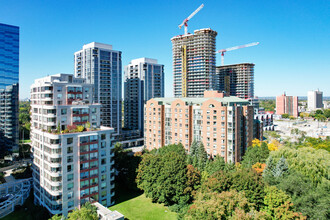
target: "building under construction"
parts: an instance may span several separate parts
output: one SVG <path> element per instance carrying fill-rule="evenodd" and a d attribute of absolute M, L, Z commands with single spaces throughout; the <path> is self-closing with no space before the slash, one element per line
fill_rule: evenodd
<path fill-rule="evenodd" d="M 216 74 L 214 78 L 214 89 L 217 90 L 226 92 L 229 96 L 236 96 L 244 99 L 248 99 L 253 100 L 254 96 L 254 63 L 242 63 L 238 64 L 219 66 L 216 67 Z"/>
<path fill-rule="evenodd" d="M 216 48 L 216 40 L 217 32 L 209 28 L 205 29 L 195 30 L 193 34 L 182 35 L 176 36 L 171 39 L 172 43 L 174 83 L 174 93 L 175 97 L 203 97 L 205 90 L 213 89 L 212 80 L 216 72 L 216 56 L 215 52 Z"/>

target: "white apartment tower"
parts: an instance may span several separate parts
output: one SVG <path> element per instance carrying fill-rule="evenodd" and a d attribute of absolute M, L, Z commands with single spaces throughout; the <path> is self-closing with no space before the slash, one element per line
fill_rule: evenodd
<path fill-rule="evenodd" d="M 124 95 L 124 104 L 125 102 L 124 111 L 124 127 L 128 129 L 135 130 L 140 130 L 143 134 L 144 128 L 144 105 L 149 99 L 159 97 L 164 97 L 164 65 L 158 64 L 157 59 L 143 58 L 131 60 L 130 64 L 125 67 Z"/>
<path fill-rule="evenodd" d="M 121 129 L 122 111 L 121 99 L 122 101 L 122 70 L 121 51 L 112 50 L 112 45 L 93 42 L 83 46 L 83 49 L 75 53 L 74 52 L 75 77 L 81 78 L 85 78 L 87 83 L 94 84 L 94 90 L 93 97 L 95 101 L 101 104 L 101 125 L 109 127 L 113 127 L 118 135 Z"/>
<path fill-rule="evenodd" d="M 35 80 L 31 88 L 31 134 L 33 157 L 33 171 L 34 193 L 35 203 L 46 207 L 50 213 L 67 215 L 68 212 L 88 201 L 92 202 L 97 201 L 105 206 L 109 206 L 113 204 L 114 189 L 113 146 L 113 140 L 114 128 L 100 126 L 100 121 L 101 105 L 93 101 L 93 84 L 85 84 L 85 79 L 77 78 L 70 74 L 58 74 Z"/>
<path fill-rule="evenodd" d="M 314 110 L 318 109 L 323 108 L 323 92 L 322 92 L 318 90 L 316 91 L 308 91 L 308 109 L 310 110 Z"/>
<path fill-rule="evenodd" d="M 216 40 L 217 32 L 208 28 L 205 29 L 195 30 L 193 34 L 181 35 L 171 38 L 172 44 L 174 84 L 174 97 L 203 97 L 205 90 L 213 89 L 212 80 L 216 72 L 216 56 L 215 52 L 216 48 Z"/>

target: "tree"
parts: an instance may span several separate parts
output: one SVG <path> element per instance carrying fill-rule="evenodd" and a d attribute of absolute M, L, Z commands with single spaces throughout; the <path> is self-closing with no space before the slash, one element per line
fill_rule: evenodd
<path fill-rule="evenodd" d="M 325 109 L 324 111 L 324 115 L 326 118 L 330 118 L 330 109 Z"/>
<path fill-rule="evenodd" d="M 137 184 L 138 188 L 144 191 L 147 197 L 152 198 L 153 202 L 165 203 L 166 205 L 179 204 L 179 203 L 183 204 L 189 201 L 191 195 L 184 190 L 187 188 L 187 171 L 186 154 L 184 148 L 181 144 L 178 145 L 175 144 L 169 145 L 163 147 L 158 150 L 154 150 L 149 154 L 142 155 L 142 160 L 138 167 Z"/>
<path fill-rule="evenodd" d="M 257 162 L 256 164 L 252 165 L 252 167 L 258 174 L 262 174 L 265 168 L 266 164 L 262 163 L 264 164 Z"/>
<path fill-rule="evenodd" d="M 319 121 L 326 121 L 327 118 L 322 114 L 316 114 L 315 116 L 315 120 L 316 119 Z"/>
<path fill-rule="evenodd" d="M 188 164 L 187 169 L 187 181 L 186 186 L 187 186 L 185 190 L 185 194 L 190 194 L 193 196 L 195 195 L 197 190 L 199 189 L 200 185 L 201 178 L 200 171 L 192 166 L 193 165 Z"/>
<path fill-rule="evenodd" d="M 298 172 L 307 177 L 316 185 L 324 181 L 329 181 L 329 168 L 330 154 L 328 151 L 321 149 L 316 149 L 309 147 L 302 147 L 297 149 L 292 147 L 286 147 L 284 146 L 276 151 L 273 151 L 269 154 L 272 156 L 272 160 L 276 163 L 283 157 L 284 157 L 290 170 Z"/>
<path fill-rule="evenodd" d="M 206 162 L 208 158 L 207 159 L 207 154 L 205 150 L 205 148 L 202 142 L 200 142 L 198 146 L 197 154 L 198 162 L 197 166 L 200 171 L 204 170 L 206 163 Z"/>
<path fill-rule="evenodd" d="M 205 150 L 205 148 L 202 142 L 197 143 L 196 141 L 193 141 L 192 146 L 191 144 L 190 152 L 188 156 L 188 164 L 190 164 L 197 168 L 201 171 L 203 171 L 205 167 L 207 160 L 207 154 Z"/>
<path fill-rule="evenodd" d="M 114 166 L 115 168 L 118 172 L 116 179 L 117 181 L 128 189 L 134 190 L 135 191 L 139 191 L 136 184 L 135 180 L 137 175 L 137 170 L 138 166 L 142 159 L 140 154 L 135 154 L 130 150 L 124 150 L 121 145 L 121 144 L 117 143 L 116 144 L 113 151 L 114 153 L 114 162 L 115 160 Z"/>
<path fill-rule="evenodd" d="M 252 145 L 250 148 L 249 146 L 244 156 L 243 157 L 242 165 L 247 168 L 251 168 L 253 164 L 260 163 L 265 163 L 269 155 L 269 150 L 267 145 L 265 142 L 261 142 L 260 145 Z"/>
<path fill-rule="evenodd" d="M 198 147 L 198 143 L 194 140 L 191 145 L 189 153 L 191 155 L 195 155 L 197 152 Z"/>
<path fill-rule="evenodd" d="M 240 168 L 235 170 L 227 172 L 223 171 L 218 172 L 209 177 L 202 186 L 202 191 L 205 192 L 210 191 L 214 191 L 220 193 L 224 191 L 235 190 L 240 191 L 244 191 L 245 195 L 249 202 L 254 203 L 257 210 L 258 210 L 263 206 L 264 190 L 264 185 L 262 179 L 263 178 L 251 169 Z"/>
<path fill-rule="evenodd" d="M 62 220 L 63 218 L 63 220 L 66 218 L 60 215 L 56 214 L 55 216 L 54 214 L 50 220 Z"/>
<path fill-rule="evenodd" d="M 281 115 L 283 119 L 284 117 L 285 119 L 289 118 L 289 114 L 283 114 Z"/>
<path fill-rule="evenodd" d="M 187 215 L 186 213 L 185 219 L 238 219 L 234 217 L 241 216 L 249 216 L 248 213 L 256 213 L 254 209 L 254 205 L 248 201 L 248 199 L 244 196 L 244 192 L 238 192 L 234 190 L 219 193 L 215 192 L 204 192 L 206 193 L 199 192 L 196 199 L 189 209 Z M 264 213 L 258 213 L 259 218 L 260 216 L 266 217 Z M 257 216 L 250 215 L 250 220 Z M 243 217 L 239 219 L 244 219 Z"/>
<path fill-rule="evenodd" d="M 30 112 L 30 103 L 25 101 L 20 101 L 19 104 L 19 138 L 22 139 L 29 139 L 30 137 L 30 125 L 31 127 L 30 120 L 31 120 L 29 110 Z"/>
<path fill-rule="evenodd" d="M 315 111 L 315 114 L 318 115 L 323 115 L 323 111 L 319 109 Z"/>
<path fill-rule="evenodd" d="M 89 203 L 85 203 L 80 209 L 76 209 L 70 213 L 68 215 L 68 220 L 98 220 L 97 209 L 97 208 Z"/>
<path fill-rule="evenodd" d="M 291 197 L 294 205 L 295 210 L 302 213 L 311 219 L 329 219 L 330 214 L 329 205 L 329 197 L 330 191 L 329 182 L 324 182 L 315 187 L 311 180 L 297 172 L 291 172 L 289 175 L 281 179 L 280 183 L 277 184 L 277 187 L 283 191 Z"/>
<path fill-rule="evenodd" d="M 272 156 L 270 156 L 267 161 L 265 169 L 263 174 L 264 180 L 268 183 L 272 185 L 276 184 L 281 181 L 279 180 L 282 178 L 286 175 L 288 175 L 289 170 L 285 158 L 284 159 L 283 155 L 277 163 L 273 160 Z"/>
<path fill-rule="evenodd" d="M 264 188 L 266 189 L 265 190 L 266 196 L 265 194 L 264 202 L 265 206 L 263 210 L 269 214 L 273 219 L 293 219 L 298 218 L 303 219 L 304 217 L 299 213 L 294 212 L 293 204 L 292 204 L 290 196 L 286 194 L 286 193 L 274 186 L 268 186 Z"/>
<path fill-rule="evenodd" d="M 307 138 L 303 142 L 298 145 L 298 147 L 311 147 L 317 149 L 323 149 L 328 151 L 329 153 L 330 149 L 330 137 L 328 137 L 324 140 L 320 138 L 305 137 Z"/>
<path fill-rule="evenodd" d="M 268 142 L 268 147 L 269 151 L 275 151 L 276 150 L 281 146 L 279 141 L 275 139 L 273 140 L 269 143 Z"/>

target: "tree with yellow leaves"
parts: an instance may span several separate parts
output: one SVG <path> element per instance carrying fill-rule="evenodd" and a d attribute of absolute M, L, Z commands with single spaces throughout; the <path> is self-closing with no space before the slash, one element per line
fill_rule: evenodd
<path fill-rule="evenodd" d="M 274 151 L 278 149 L 281 145 L 280 142 L 275 139 L 273 140 L 269 143 L 268 142 L 268 147 L 269 151 Z"/>

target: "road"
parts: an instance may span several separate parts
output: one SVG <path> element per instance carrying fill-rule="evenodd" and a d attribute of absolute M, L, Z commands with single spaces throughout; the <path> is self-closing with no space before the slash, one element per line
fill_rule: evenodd
<path fill-rule="evenodd" d="M 0 172 L 4 172 L 8 170 L 18 168 L 18 167 L 23 165 L 25 163 L 32 163 L 32 160 L 30 159 L 24 159 L 19 161 L 13 162 L 16 164 L 11 165 L 6 167 L 0 168 Z"/>

